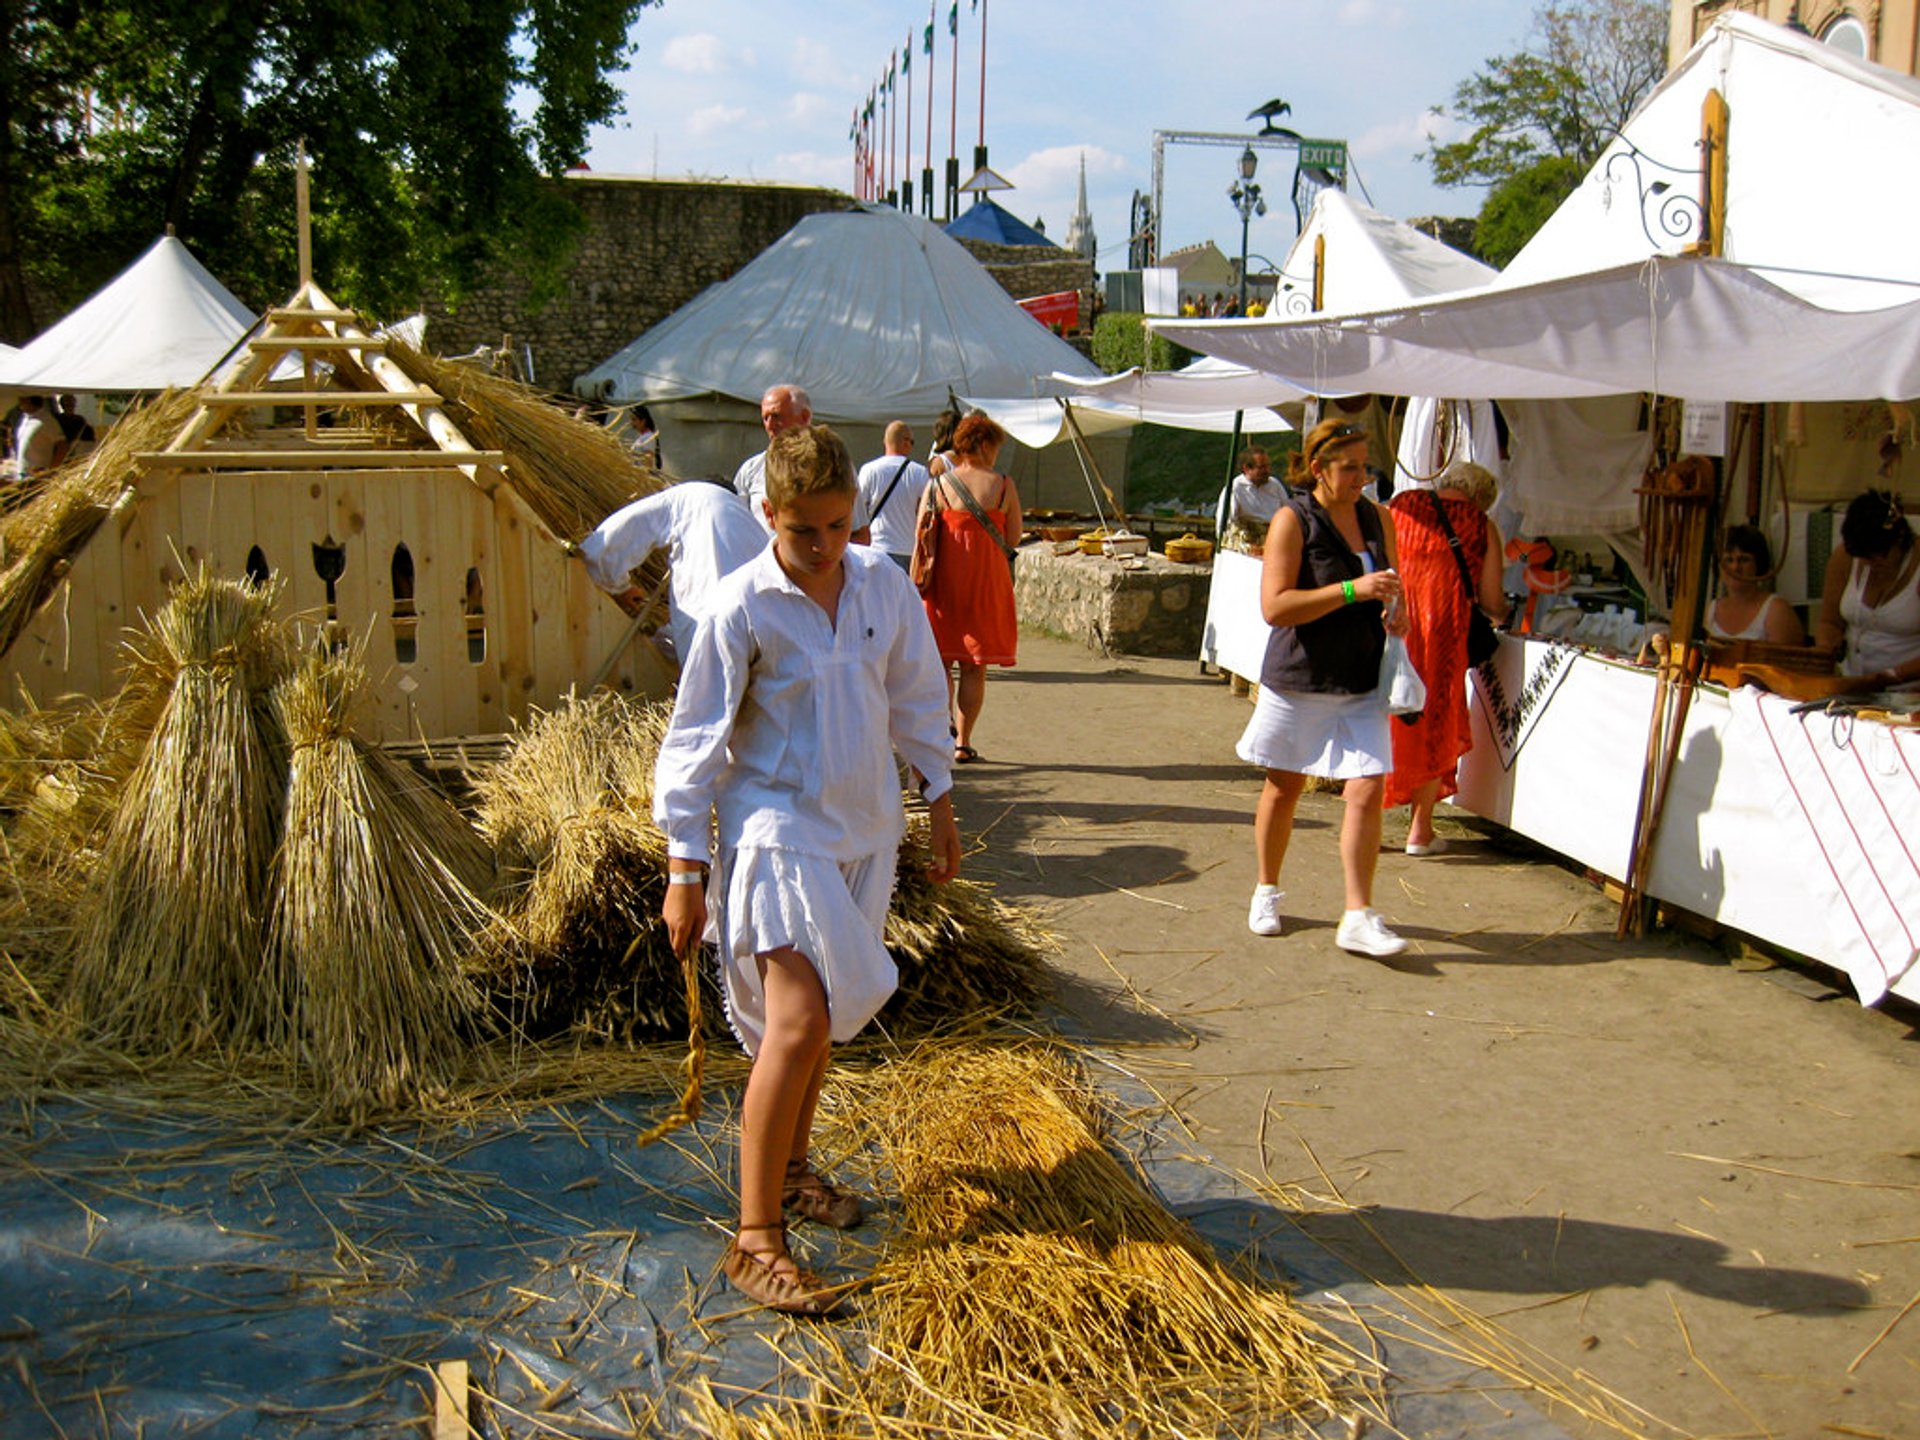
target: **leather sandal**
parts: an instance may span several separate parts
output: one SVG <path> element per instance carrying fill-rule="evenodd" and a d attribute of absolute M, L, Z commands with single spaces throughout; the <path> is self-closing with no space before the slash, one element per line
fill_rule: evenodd
<path fill-rule="evenodd" d="M 832 1313 L 840 1303 L 843 1295 L 815 1273 L 799 1265 L 786 1248 L 784 1223 L 768 1225 L 740 1226 L 722 1259 L 722 1271 L 733 1288 L 749 1299 L 769 1309 L 785 1313 L 817 1317 Z M 742 1248 L 739 1236 L 753 1232 L 772 1233 L 780 1237 L 777 1251 L 755 1251 Z"/>
<path fill-rule="evenodd" d="M 851 1230 L 861 1225 L 865 1217 L 864 1206 L 858 1196 L 827 1181 L 803 1161 L 788 1164 L 782 1197 L 783 1207 L 791 1214 L 837 1230 Z"/>

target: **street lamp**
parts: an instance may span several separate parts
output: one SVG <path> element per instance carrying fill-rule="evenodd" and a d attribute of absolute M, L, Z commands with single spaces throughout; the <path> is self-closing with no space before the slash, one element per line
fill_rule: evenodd
<path fill-rule="evenodd" d="M 1248 301 L 1248 247 L 1250 221 L 1256 215 L 1265 216 L 1267 209 L 1260 187 L 1253 179 L 1259 158 L 1249 144 L 1238 159 L 1238 177 L 1227 193 L 1241 219 L 1242 239 L 1240 262 L 1238 314 L 1245 317 Z"/>

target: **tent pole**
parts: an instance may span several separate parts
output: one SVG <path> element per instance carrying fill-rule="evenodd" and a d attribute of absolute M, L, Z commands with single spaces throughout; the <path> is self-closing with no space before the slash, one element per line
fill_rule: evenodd
<path fill-rule="evenodd" d="M 1104 493 L 1118 520 L 1124 525 L 1124 511 L 1105 481 L 1074 415 L 1070 402 L 1061 397 L 1056 397 L 1088 478 L 1090 496 L 1094 499 L 1096 515 L 1103 527 L 1107 521 L 1101 512 L 1098 494 L 1094 493 L 1093 486 L 1096 482 L 1100 492 Z"/>

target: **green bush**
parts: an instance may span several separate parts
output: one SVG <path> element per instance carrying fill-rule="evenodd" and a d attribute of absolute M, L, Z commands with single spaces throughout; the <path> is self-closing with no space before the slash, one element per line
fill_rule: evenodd
<path fill-rule="evenodd" d="M 1126 501 L 1129 511 L 1138 512 L 1162 502 L 1175 502 L 1186 507 L 1212 508 L 1220 491 L 1236 471 L 1231 434 L 1210 433 L 1143 424 L 1134 429 L 1129 454 Z M 1267 450 L 1276 475 L 1285 473 L 1287 453 L 1298 447 L 1298 438 L 1292 431 L 1261 437 L 1258 442 Z M 1241 436 L 1240 448 L 1252 443 L 1252 437 Z"/>
<path fill-rule="evenodd" d="M 1115 374 L 1138 365 L 1157 372 L 1177 369 L 1189 363 L 1194 357 L 1192 352 L 1157 334 L 1152 337 L 1151 361 L 1146 361 L 1146 340 L 1145 317 L 1138 313 L 1107 311 L 1097 317 L 1092 336 L 1092 359 L 1107 374 Z"/>

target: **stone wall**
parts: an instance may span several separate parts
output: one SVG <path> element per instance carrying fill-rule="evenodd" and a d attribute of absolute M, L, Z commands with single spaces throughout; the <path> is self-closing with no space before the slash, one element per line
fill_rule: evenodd
<path fill-rule="evenodd" d="M 1124 569 L 1115 560 L 1078 554 L 1056 556 L 1047 542 L 1023 546 L 1015 570 L 1016 609 L 1022 625 L 1074 639 L 1103 654 L 1130 654 L 1199 659 L 1211 576 L 1211 564 L 1177 564 L 1158 554 L 1147 555 L 1144 569 Z"/>
<path fill-rule="evenodd" d="M 822 188 L 736 182 L 669 181 L 572 175 L 560 182 L 585 215 L 586 227 L 562 293 L 538 311 L 532 310 L 527 284 L 507 273 L 466 296 L 456 310 L 429 305 L 429 344 L 441 354 L 461 354 L 480 346 L 495 347 L 510 335 L 516 356 L 523 344 L 531 349 L 536 383 L 561 390 L 709 287 L 734 275 L 809 214 L 850 209 L 854 203 L 846 194 Z"/>
<path fill-rule="evenodd" d="M 959 242 L 1015 300 L 1070 290 L 1081 292 L 1080 329 L 1090 329 L 1090 313 L 1095 280 L 1091 261 L 1059 248 L 1004 245 L 964 239 Z"/>

